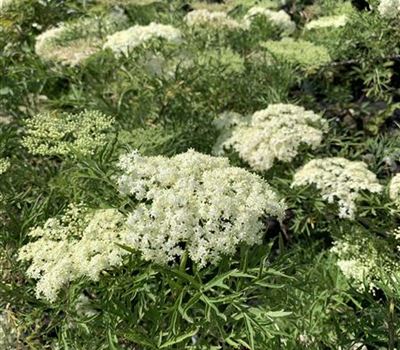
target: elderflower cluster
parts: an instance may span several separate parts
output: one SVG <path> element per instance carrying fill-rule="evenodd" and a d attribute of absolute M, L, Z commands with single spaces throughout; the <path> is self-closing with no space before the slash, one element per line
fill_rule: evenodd
<path fill-rule="evenodd" d="M 107 37 L 107 40 L 103 46 L 103 50 L 109 48 L 117 55 L 122 55 L 120 54 L 128 55 L 131 50 L 143 44 L 144 43 L 156 38 L 163 39 L 169 42 L 178 43 L 181 41 L 181 33 L 179 29 L 177 29 L 170 25 L 159 24 L 153 22 L 148 25 L 143 26 L 141 25 L 136 25 L 125 30 L 117 32 Z"/>
<path fill-rule="evenodd" d="M 308 30 L 314 29 L 329 28 L 337 28 L 342 27 L 346 25 L 348 21 L 348 17 L 345 15 L 337 15 L 333 16 L 324 16 L 317 19 L 311 21 L 304 26 Z"/>
<path fill-rule="evenodd" d="M 307 111 L 303 107 L 287 104 L 274 104 L 263 110 L 255 112 L 250 118 L 239 118 L 237 114 L 228 113 L 223 115 L 216 121 L 215 126 L 224 129 L 213 150 L 214 154 L 223 154 L 226 149 L 232 149 L 236 151 L 243 160 L 256 170 L 263 171 L 270 169 L 276 160 L 285 162 L 289 162 L 297 156 L 300 145 L 306 145 L 314 149 L 321 145 L 323 133 L 327 126 L 326 122 L 320 115 L 316 114 L 312 111 Z"/>
<path fill-rule="evenodd" d="M 120 265 L 124 255 L 128 252 L 115 244 L 122 242 L 125 234 L 124 224 L 125 220 L 124 216 L 114 209 L 89 210 L 81 205 L 71 205 L 62 217 L 48 219 L 43 226 L 32 229 L 28 235 L 35 240 L 20 248 L 19 260 L 32 262 L 27 271 L 28 276 L 38 280 L 36 288 L 37 296 L 51 301 L 55 300 L 59 291 L 70 282 L 74 281 L 82 277 L 86 277 L 92 280 L 97 280 L 103 270 Z"/>
<path fill-rule="evenodd" d="M 10 166 L 10 161 L 8 159 L 4 159 L 0 158 L 0 175 L 7 171 Z"/>
<path fill-rule="evenodd" d="M 73 114 L 53 112 L 41 113 L 36 115 L 26 122 L 26 134 L 23 138 L 22 143 L 32 154 L 45 155 L 49 156 L 56 155 L 74 155 L 79 154 L 84 156 L 93 154 L 97 148 L 103 146 L 107 140 L 107 136 L 106 132 L 110 129 L 113 123 L 113 118 L 107 116 L 97 111 L 84 111 L 78 114 Z"/>
<path fill-rule="evenodd" d="M 338 200 L 339 210 L 339 217 L 354 219 L 356 208 L 356 201 L 359 197 L 360 191 L 366 190 L 373 193 L 378 193 L 382 191 L 382 187 L 378 182 L 376 175 L 367 169 L 367 165 L 363 162 L 357 161 L 350 161 L 346 159 L 338 157 L 318 159 L 312 160 L 296 172 L 292 186 L 298 186 L 315 185 L 317 189 L 321 191 L 323 199 L 331 203 Z"/>
<path fill-rule="evenodd" d="M 301 39 L 295 40 L 291 38 L 284 38 L 279 41 L 268 41 L 262 44 L 265 49 L 276 58 L 301 67 L 305 69 L 316 69 L 330 62 L 331 58 L 328 51 L 325 47 L 316 45 L 310 42 Z"/>
<path fill-rule="evenodd" d="M 244 18 L 244 23 L 246 27 L 250 27 L 252 22 L 256 18 L 263 17 L 273 25 L 281 30 L 283 34 L 290 35 L 295 31 L 296 27 L 295 23 L 291 19 L 291 18 L 286 12 L 282 10 L 278 11 L 271 10 L 267 8 L 259 6 L 251 7 Z"/>
<path fill-rule="evenodd" d="M 389 18 L 395 18 L 399 16 L 400 12 L 400 0 L 381 0 L 379 5 L 378 7 L 378 11 L 382 17 Z"/>
<path fill-rule="evenodd" d="M 209 11 L 205 9 L 200 9 L 198 10 L 194 10 L 190 12 L 185 16 L 184 20 L 189 27 L 205 27 L 217 29 L 221 28 L 232 29 L 236 29 L 241 27 L 240 23 L 234 19 L 229 17 L 226 12 L 220 11 Z"/>
<path fill-rule="evenodd" d="M 400 205 L 400 173 L 398 173 L 392 178 L 389 184 L 389 198 L 397 204 Z"/>
<path fill-rule="evenodd" d="M 36 54 L 45 60 L 54 61 L 70 65 L 77 65 L 96 52 L 100 50 L 104 36 L 117 30 L 127 23 L 127 17 L 119 13 L 115 13 L 103 18 L 86 18 L 71 22 L 60 23 L 57 27 L 45 31 L 36 38 L 35 50 Z"/>
<path fill-rule="evenodd" d="M 126 244 L 142 253 L 143 258 L 161 264 L 173 262 L 186 253 L 201 268 L 209 263 L 215 264 L 225 255 L 232 255 L 240 243 L 252 245 L 260 243 L 264 226 L 262 219 L 263 215 L 270 215 L 283 219 L 285 206 L 274 191 L 262 178 L 243 169 L 229 166 L 227 158 L 212 157 L 190 150 L 185 153 L 169 158 L 161 156 L 149 157 L 142 156 L 136 151 L 121 157 L 119 164 L 122 174 L 118 180 L 121 193 L 133 196 L 139 203 L 129 216 L 127 222 L 128 230 Z"/>
<path fill-rule="evenodd" d="M 379 240 L 373 240 L 360 234 L 352 234 L 335 241 L 331 251 L 337 258 L 337 265 L 343 274 L 353 285 L 358 291 L 362 292 L 366 290 L 372 292 L 377 283 L 381 281 L 387 275 L 391 275 L 395 270 L 399 271 L 399 267 L 389 256 L 387 250 L 387 242 L 379 242 Z"/>

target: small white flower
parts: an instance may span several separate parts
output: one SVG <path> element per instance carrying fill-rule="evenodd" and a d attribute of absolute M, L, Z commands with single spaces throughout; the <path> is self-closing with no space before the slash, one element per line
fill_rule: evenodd
<path fill-rule="evenodd" d="M 344 218 L 354 219 L 356 208 L 356 201 L 359 196 L 359 191 L 368 191 L 374 193 L 378 193 L 382 191 L 382 187 L 379 183 L 375 174 L 368 170 L 365 162 L 353 161 L 338 157 L 331 158 L 317 159 L 312 160 L 296 172 L 292 186 L 297 186 L 314 185 L 321 191 L 322 197 L 330 203 L 337 199 L 339 207 L 339 217 Z"/>
<path fill-rule="evenodd" d="M 28 276 L 38 280 L 36 291 L 38 297 L 43 297 L 51 302 L 55 300 L 60 289 L 69 283 L 81 277 L 85 276 L 93 280 L 97 280 L 104 269 L 120 265 L 123 257 L 127 252 L 115 244 L 122 243 L 125 237 L 124 224 L 125 218 L 117 210 L 109 209 L 91 211 L 81 206 L 71 205 L 62 217 L 49 219 L 43 226 L 32 229 L 29 235 L 36 240 L 25 245 L 19 250 L 19 259 L 32 262 L 27 271 Z"/>
<path fill-rule="evenodd" d="M 378 11 L 382 17 L 389 18 L 395 18 L 399 15 L 400 11 L 400 0 L 381 0 L 379 5 L 378 7 Z"/>
<path fill-rule="evenodd" d="M 240 168 L 230 167 L 227 159 L 204 155 L 191 150 L 170 158 L 160 156 L 154 157 L 144 157 L 135 152 L 121 157 L 119 165 L 123 173 L 118 182 L 121 193 L 135 196 L 140 202 L 128 217 L 127 225 L 129 229 L 126 240 L 127 244 L 141 252 L 143 258 L 161 264 L 173 262 L 187 251 L 190 258 L 202 268 L 209 263 L 216 264 L 223 255 L 232 255 L 240 242 L 251 245 L 261 242 L 263 224 L 261 219 L 264 214 L 275 216 L 280 219 L 284 216 L 285 206 L 268 184 L 259 177 Z M 142 193 L 139 198 L 136 193 Z"/>
<path fill-rule="evenodd" d="M 250 9 L 247 13 L 244 18 L 244 23 L 247 28 L 250 27 L 253 20 L 258 17 L 264 17 L 268 21 L 281 30 L 283 34 L 289 35 L 295 31 L 296 27 L 295 23 L 291 19 L 289 15 L 283 10 L 277 11 L 272 10 L 259 6 L 255 6 Z"/>
<path fill-rule="evenodd" d="M 217 142 L 213 149 L 214 154 L 223 154 L 225 149 L 231 148 L 238 152 L 239 156 L 253 168 L 257 170 L 264 171 L 270 169 L 276 160 L 288 162 L 295 158 L 297 155 L 300 145 L 307 145 L 314 149 L 318 147 L 321 143 L 324 130 L 326 130 L 326 121 L 319 115 L 311 111 L 306 111 L 303 107 L 287 104 L 274 104 L 263 110 L 255 112 L 250 118 L 244 118 L 232 113 L 226 113 L 216 120 L 215 124 L 218 129 L 223 129 L 223 132 Z"/>
<path fill-rule="evenodd" d="M 177 43 L 181 41 L 181 31 L 169 25 L 158 24 L 153 22 L 146 26 L 136 25 L 125 30 L 117 32 L 107 37 L 107 40 L 103 46 L 103 50 L 109 48 L 117 55 L 125 54 L 126 56 L 134 48 L 148 41 L 156 38 L 163 39 L 170 42 Z"/>
<path fill-rule="evenodd" d="M 190 12 L 186 15 L 184 19 L 186 23 L 189 27 L 207 27 L 216 29 L 219 28 L 234 29 L 241 28 L 241 24 L 234 19 L 229 17 L 225 12 L 220 11 L 216 11 L 212 12 L 205 9 L 201 9 L 199 10 L 195 10 Z"/>

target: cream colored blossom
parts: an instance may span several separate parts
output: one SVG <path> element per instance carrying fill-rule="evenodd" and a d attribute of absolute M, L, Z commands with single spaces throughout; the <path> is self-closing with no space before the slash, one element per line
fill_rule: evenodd
<path fill-rule="evenodd" d="M 36 39 L 35 50 L 36 54 L 45 60 L 55 61 L 64 64 L 73 65 L 77 65 L 96 52 L 100 50 L 105 34 L 111 33 L 120 28 L 127 22 L 127 16 L 118 13 L 109 15 L 104 18 L 86 18 L 70 22 L 66 22 L 60 23 L 57 27 L 51 28 L 39 35 Z"/>
<path fill-rule="evenodd" d="M 378 11 L 382 17 L 389 18 L 395 18 L 399 16 L 400 12 L 400 0 L 381 0 L 378 7 Z"/>
<path fill-rule="evenodd" d="M 201 9 L 206 9 L 212 11 L 224 11 L 228 12 L 238 7 L 247 7 L 251 6 L 260 1 L 256 0 L 225 0 L 216 2 L 216 1 L 211 2 L 202 0 L 196 0 L 191 2 L 191 6 L 196 10 Z M 264 8 L 276 8 L 280 5 L 278 1 L 272 0 L 262 0 L 262 4 Z"/>
<path fill-rule="evenodd" d="M 181 42 L 181 34 L 180 30 L 173 27 L 173 26 L 155 23 L 154 22 L 144 26 L 140 25 L 136 25 L 125 30 L 117 32 L 107 37 L 107 40 L 103 46 L 103 49 L 111 49 L 115 54 L 120 55 L 122 54 L 127 55 L 129 51 L 142 44 L 156 38 L 162 39 L 170 42 L 177 43 Z"/>
<path fill-rule="evenodd" d="M 216 126 L 224 129 L 213 150 L 214 154 L 223 154 L 225 150 L 231 148 L 237 152 L 241 158 L 245 161 L 253 168 L 260 171 L 269 170 L 277 159 L 284 162 L 289 162 L 295 158 L 301 145 L 306 145 L 314 149 L 321 144 L 323 133 L 327 126 L 326 121 L 319 115 L 298 106 L 287 104 L 274 104 L 263 110 L 255 112 L 250 118 L 241 118 L 236 114 L 223 114 L 215 123 Z"/>
<path fill-rule="evenodd" d="M 97 280 L 103 270 L 120 265 L 124 256 L 127 252 L 115 243 L 122 243 L 125 234 L 124 221 L 124 216 L 114 209 L 89 210 L 81 206 L 71 205 L 62 217 L 49 219 L 43 226 L 36 227 L 30 231 L 29 236 L 34 240 L 21 248 L 19 252 L 19 259 L 25 261 L 32 261 L 26 273 L 30 277 L 38 280 L 36 291 L 38 297 L 42 297 L 53 302 L 61 289 L 69 283 L 82 277 L 86 277 L 92 280 Z"/>
<path fill-rule="evenodd" d="M 0 175 L 7 171 L 10 166 L 10 161 L 7 159 L 1 159 L 0 157 Z"/>
<path fill-rule="evenodd" d="M 367 169 L 367 165 L 363 162 L 357 161 L 350 161 L 346 159 L 338 157 L 333 158 L 313 159 L 295 173 L 294 180 L 291 186 L 298 186 L 315 185 L 317 189 L 321 191 L 322 198 L 330 203 L 337 201 L 339 206 L 339 217 L 354 219 L 356 208 L 356 201 L 359 197 L 361 191 L 368 191 L 374 193 L 382 192 L 382 187 L 378 182 L 376 175 Z"/>
<path fill-rule="evenodd" d="M 291 18 L 284 10 L 276 11 L 264 7 L 258 6 L 254 7 L 250 8 L 244 18 L 244 23 L 246 27 L 249 27 L 254 19 L 259 17 L 263 17 L 272 24 L 281 30 L 283 34 L 290 35 L 295 31 L 296 27 L 295 23 L 291 19 Z"/>
<path fill-rule="evenodd" d="M 325 47 L 315 45 L 312 43 L 301 39 L 295 40 L 291 38 L 284 38 L 279 41 L 267 41 L 261 45 L 269 51 L 272 55 L 278 59 L 301 67 L 305 69 L 316 69 L 330 62 L 331 58 L 328 51 Z"/>
<path fill-rule="evenodd" d="M 189 150 L 188 152 L 168 158 L 162 156 L 144 157 L 135 152 L 122 157 L 119 163 L 122 173 L 118 181 L 120 191 L 124 194 L 133 196 L 139 203 L 129 216 L 127 222 L 129 229 L 126 244 L 140 251 L 144 259 L 161 264 L 173 262 L 187 252 L 192 261 L 203 267 L 209 263 L 215 264 L 225 255 L 232 255 L 240 243 L 252 245 L 261 243 L 264 225 L 262 221 L 263 215 L 271 215 L 282 219 L 285 207 L 271 187 L 260 177 L 240 168 L 230 167 L 227 159 L 205 155 Z"/>
<path fill-rule="evenodd" d="M 324 16 L 317 19 L 311 21 L 306 24 L 305 27 L 307 30 L 325 28 L 337 28 L 342 27 L 346 25 L 348 21 L 348 17 L 345 15 L 337 15 L 333 16 Z"/>
<path fill-rule="evenodd" d="M 240 23 L 234 19 L 229 17 L 226 12 L 220 11 L 209 11 L 205 9 L 201 9 L 199 10 L 194 10 L 190 12 L 185 16 L 184 20 L 189 27 L 205 27 L 217 29 L 220 28 L 232 29 L 236 29 L 241 27 Z"/>
<path fill-rule="evenodd" d="M 400 173 L 398 173 L 392 178 L 389 184 L 389 195 L 390 199 L 400 205 Z"/>
<path fill-rule="evenodd" d="M 113 123 L 113 118 L 107 116 L 97 111 L 85 111 L 78 114 L 71 114 L 54 112 L 52 113 L 41 113 L 26 121 L 26 134 L 23 138 L 22 143 L 32 154 L 45 155 L 86 155 L 93 154 L 97 148 L 103 146 L 107 140 L 107 132 L 111 127 Z"/>
<path fill-rule="evenodd" d="M 399 266 L 394 263 L 383 247 L 387 247 L 387 242 L 381 242 L 373 240 L 356 233 L 357 234 L 347 235 L 342 238 L 335 241 L 331 251 L 337 258 L 337 265 L 344 275 L 355 288 L 361 292 L 365 290 L 373 291 L 373 289 L 385 274 L 391 275 L 395 270 L 399 272 Z"/>

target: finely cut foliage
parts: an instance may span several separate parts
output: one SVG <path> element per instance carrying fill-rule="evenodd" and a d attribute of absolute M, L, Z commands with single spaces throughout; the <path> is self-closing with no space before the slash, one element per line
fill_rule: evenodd
<path fill-rule="evenodd" d="M 400 349 L 400 129 L 400 53 L 399 0 L 0 0 L 0 350 L 271 350 L 367 350 Z"/>

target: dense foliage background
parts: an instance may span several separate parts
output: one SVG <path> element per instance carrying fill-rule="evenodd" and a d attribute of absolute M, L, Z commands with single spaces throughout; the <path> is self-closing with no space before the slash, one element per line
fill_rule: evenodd
<path fill-rule="evenodd" d="M 290 0 L 284 1 L 229 0 L 221 1 L 49 0 L 0 0 L 0 276 L 0 349 L 10 349 L 390 349 L 399 349 L 400 275 L 398 242 L 399 210 L 396 198 L 389 196 L 388 184 L 400 169 L 399 105 L 400 73 L 400 5 L 393 1 L 389 15 L 381 9 L 391 1 Z M 26 274 L 29 263 L 18 259 L 19 250 L 33 239 L 28 233 L 51 218 L 63 215 L 71 203 L 83 203 L 91 209 L 117 208 L 125 216 L 138 202 L 120 194 L 115 180 L 119 175 L 118 158 L 135 148 L 144 156 L 173 156 L 191 149 L 211 155 L 220 133 L 214 122 L 222 112 L 235 112 L 247 116 L 276 103 L 293 104 L 315 112 L 327 119 L 327 129 L 318 148 L 301 147 L 291 162 L 276 160 L 270 169 L 254 170 L 235 150 L 226 150 L 231 164 L 261 175 L 285 201 L 287 208 L 284 220 L 264 216 L 263 244 L 239 246 L 235 254 L 224 256 L 218 264 L 199 269 L 186 255 L 173 264 L 162 265 L 146 261 L 137 250 L 129 250 L 122 265 L 103 270 L 97 282 L 85 276 L 65 285 L 53 303 L 34 294 L 37 282 Z M 338 157 L 364 162 L 383 187 L 380 193 L 360 191 L 355 218 L 339 218 L 337 202 L 324 200 L 316 186 L 292 186 L 294 173 L 311 159 Z M 180 43 L 160 39 L 150 40 L 120 54 L 103 47 L 108 35 L 136 25 L 147 26 L 154 21 L 180 29 Z M 248 27 L 230 28 L 222 24 L 191 26 L 184 17 L 195 10 L 223 11 L 240 24 L 254 5 L 286 13 L 294 27 L 283 27 L 271 17 L 257 16 Z M 75 23 L 49 46 L 38 47 L 38 36 L 62 23 Z M 332 249 L 345 239 L 351 247 L 345 258 Z M 342 17 L 344 24 L 326 24 L 325 16 Z M 71 147 L 77 131 L 85 140 Z M 352 261 L 348 274 L 339 261 Z M 309 24 L 320 18 L 325 24 L 313 27 Z M 82 48 L 93 50 L 81 59 Z M 56 148 L 62 141 L 68 146 Z"/>

